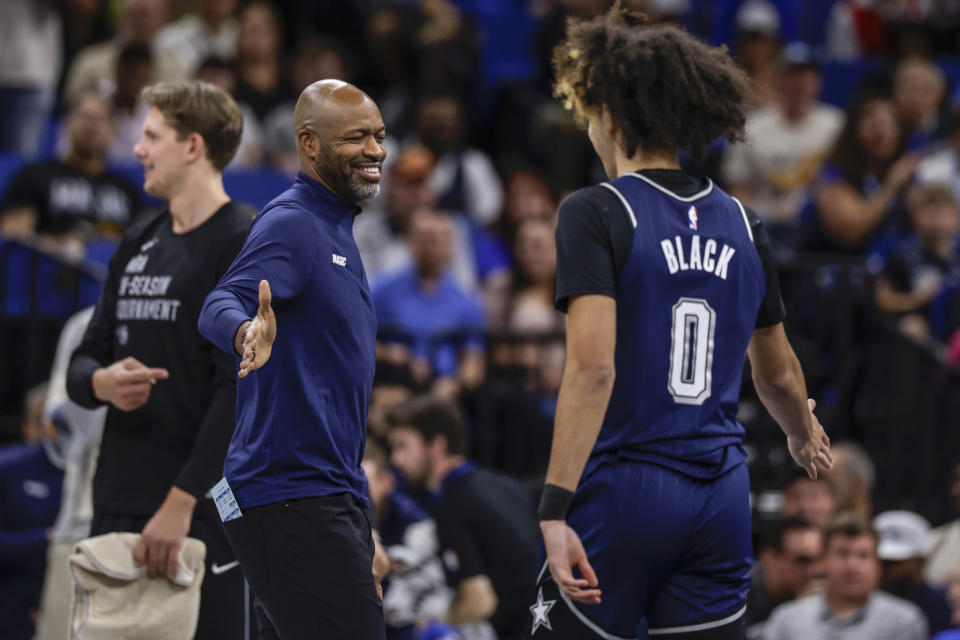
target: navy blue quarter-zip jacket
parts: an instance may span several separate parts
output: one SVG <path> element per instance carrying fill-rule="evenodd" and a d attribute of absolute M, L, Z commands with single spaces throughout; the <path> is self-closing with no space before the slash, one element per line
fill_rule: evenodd
<path fill-rule="evenodd" d="M 216 288 L 208 295 L 198 322 L 200 332 L 221 349 L 234 354 L 234 337 L 240 325 L 257 313 L 259 280 L 269 281 L 278 332 L 269 361 L 237 384 L 237 423 L 224 466 L 224 473 L 242 509 L 295 498 L 350 493 L 367 506 L 366 481 L 361 468 L 375 359 L 376 318 L 364 269 L 352 233 L 353 219 L 360 209 L 342 200 L 319 182 L 300 172 L 291 188 L 268 204 L 254 222 L 243 248 Z"/>

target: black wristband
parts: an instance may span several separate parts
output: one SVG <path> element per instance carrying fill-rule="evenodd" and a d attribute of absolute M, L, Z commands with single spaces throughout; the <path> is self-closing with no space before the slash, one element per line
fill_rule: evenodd
<path fill-rule="evenodd" d="M 549 484 L 545 484 L 537 512 L 540 521 L 553 520 L 566 520 L 568 510 L 573 498 L 574 493 L 557 485 Z"/>

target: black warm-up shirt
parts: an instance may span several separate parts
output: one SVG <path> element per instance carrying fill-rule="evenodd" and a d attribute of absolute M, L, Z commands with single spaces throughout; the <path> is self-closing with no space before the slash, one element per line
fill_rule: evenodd
<path fill-rule="evenodd" d="M 225 454 L 235 423 L 236 385 L 236 358 L 216 348 L 199 334 L 196 324 L 203 301 L 241 249 L 255 211 L 231 200 L 198 228 L 175 235 L 168 210 L 137 223 L 126 232 L 111 263 L 104 289 L 82 343 L 73 354 L 67 377 L 68 394 L 79 405 L 92 408 L 101 404 L 92 394 L 91 377 L 95 370 L 130 356 L 150 367 L 166 367 L 171 377 L 156 383 L 145 406 L 128 413 L 111 406 L 107 415 L 94 484 L 94 509 L 97 514 L 150 516 L 161 504 L 172 485 L 201 499 L 221 476 Z"/>
<path fill-rule="evenodd" d="M 540 534 L 531 497 L 521 484 L 509 477 L 465 463 L 449 475 L 443 486 L 442 493 L 432 512 L 436 522 L 440 552 L 445 568 L 448 584 L 455 588 L 464 580 L 480 575 L 488 576 L 497 595 L 498 607 L 490 621 L 500 637 L 520 637 L 529 620 L 529 603 L 534 600 L 537 563 Z"/>

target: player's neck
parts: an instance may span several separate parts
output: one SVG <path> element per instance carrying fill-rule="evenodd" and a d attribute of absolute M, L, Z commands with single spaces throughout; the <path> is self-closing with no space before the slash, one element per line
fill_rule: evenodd
<path fill-rule="evenodd" d="M 221 174 L 215 173 L 210 175 L 194 174 L 189 176 L 178 192 L 169 199 L 169 207 L 173 222 L 173 233 L 186 233 L 200 226 L 216 213 L 220 208 L 230 200 L 224 189 Z"/>
<path fill-rule="evenodd" d="M 618 150 L 615 161 L 616 165 L 617 177 L 643 170 L 660 169 L 677 170 L 681 169 L 678 158 L 677 153 L 656 153 L 646 154 L 639 150 L 631 156 L 627 157 Z"/>

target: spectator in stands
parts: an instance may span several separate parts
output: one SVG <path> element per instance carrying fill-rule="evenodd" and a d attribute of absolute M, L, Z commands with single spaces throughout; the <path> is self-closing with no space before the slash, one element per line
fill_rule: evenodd
<path fill-rule="evenodd" d="M 929 637 L 925 617 L 915 605 L 877 590 L 879 571 L 877 553 L 878 536 L 868 522 L 852 514 L 841 514 L 826 528 L 824 536 L 824 554 L 825 592 L 782 605 L 773 611 L 763 636 L 764 640 L 804 640 L 810 638 L 842 640 L 925 640 Z"/>
<path fill-rule="evenodd" d="M 412 145 L 402 149 L 393 163 L 387 163 L 384 192 L 357 220 L 354 226 L 354 233 L 371 285 L 375 287 L 378 281 L 411 265 L 411 255 L 407 236 L 412 215 L 418 208 L 437 208 L 437 192 L 431 183 L 436 164 L 434 154 L 422 145 Z M 457 283 L 468 291 L 487 290 L 497 287 L 508 278 L 509 258 L 506 251 L 493 234 L 466 216 L 450 214 L 453 231 L 453 248 L 450 269 Z"/>
<path fill-rule="evenodd" d="M 0 449 L 0 627 L 3 631 L 3 637 L 9 640 L 28 640 L 33 637 L 45 569 L 48 528 L 54 524 L 60 504 L 63 478 L 62 458 L 55 457 L 53 443 L 49 437 L 41 441 L 12 444 Z M 42 415 L 42 393 L 40 403 Z"/>
<path fill-rule="evenodd" d="M 809 47 L 800 41 L 786 46 L 781 55 L 776 100 L 769 106 L 759 109 L 748 116 L 746 141 L 728 147 L 724 155 L 721 168 L 728 192 L 756 211 L 768 226 L 790 225 L 799 212 L 807 196 L 807 189 L 833 144 L 843 124 L 843 114 L 839 109 L 817 102 L 822 84 L 819 68 Z"/>
<path fill-rule="evenodd" d="M 435 167 L 435 155 L 422 145 L 412 145 L 401 150 L 395 160 L 389 164 L 382 196 L 374 201 L 373 205 L 355 220 L 354 233 L 367 275 L 373 285 L 379 278 L 410 266 L 410 252 L 406 237 L 414 212 L 421 208 L 434 208 L 437 201 L 437 193 L 430 183 L 430 178 Z"/>
<path fill-rule="evenodd" d="M 464 141 L 465 125 L 462 103 L 454 95 L 432 95 L 422 98 L 418 110 L 417 131 L 420 141 L 437 156 L 437 166 L 431 178 L 431 185 L 438 191 L 440 207 L 466 214 L 479 224 L 486 226 L 492 224 L 500 213 L 503 203 L 503 192 L 499 177 L 487 155 L 480 150 L 467 146 Z"/>
<path fill-rule="evenodd" d="M 298 93 L 314 82 L 324 79 L 350 80 L 339 44 L 332 40 L 311 40 L 301 46 L 296 53 L 292 69 L 293 89 Z M 295 102 L 291 100 L 272 109 L 263 120 L 264 148 L 269 164 L 293 175 L 299 168 L 295 137 L 290 124 L 293 120 Z M 386 130 L 390 130 L 388 122 Z"/>
<path fill-rule="evenodd" d="M 563 334 L 565 324 L 563 316 L 554 306 L 556 267 L 555 227 L 550 221 L 530 219 L 521 223 L 517 231 L 513 279 L 504 314 L 497 324 L 507 330 L 512 338 L 506 358 L 509 365 L 517 366 L 526 372 L 532 387 L 541 392 L 554 394 L 558 392 L 565 352 Z"/>
<path fill-rule="evenodd" d="M 3 4 L 3 17 L 0 21 L 0 150 L 12 151 L 32 160 L 39 150 L 55 100 L 55 91 L 61 69 L 62 45 L 62 22 L 59 3 L 53 0 L 6 0 Z"/>
<path fill-rule="evenodd" d="M 960 572 L 955 572 L 949 584 L 948 595 L 948 599 L 952 608 L 952 620 L 953 628 L 940 632 L 933 637 L 933 640 L 960 640 Z"/>
<path fill-rule="evenodd" d="M 379 326 L 379 341 L 386 344 L 397 343 L 409 345 L 408 356 L 417 384 L 432 383 L 434 391 L 446 397 L 452 397 L 462 388 L 473 388 L 482 382 L 485 367 L 483 334 L 485 319 L 483 308 L 473 296 L 459 286 L 449 271 L 452 256 L 454 226 L 449 213 L 423 208 L 414 212 L 407 235 L 413 262 L 412 266 L 380 281 L 372 293 Z"/>
<path fill-rule="evenodd" d="M 237 59 L 238 79 L 236 97 L 238 101 L 247 104 L 261 124 L 271 110 L 285 103 L 295 100 L 296 96 L 281 63 L 282 43 L 282 27 L 280 15 L 271 3 L 261 0 L 256 0 L 243 6 L 239 15 L 239 30 L 237 44 Z"/>
<path fill-rule="evenodd" d="M 874 463 L 862 447 L 851 441 L 837 442 L 831 446 L 834 462 L 833 468 L 824 473 L 824 478 L 832 487 L 836 502 L 835 511 L 839 513 L 851 511 L 869 521 L 873 516 L 872 494 L 876 472 Z"/>
<path fill-rule="evenodd" d="M 931 184 L 920 188 L 912 199 L 911 209 L 914 232 L 893 252 L 876 284 L 875 295 L 877 306 L 883 311 L 900 316 L 900 329 L 918 339 L 924 340 L 931 337 L 930 320 L 933 303 L 948 287 L 960 285 L 960 210 L 952 188 L 946 185 Z M 944 342 L 949 338 L 948 334 L 932 336 Z"/>
<path fill-rule="evenodd" d="M 919 183 L 924 184 L 940 183 L 951 185 L 959 203 L 960 201 L 960 105 L 952 111 L 949 126 L 949 143 L 931 152 L 920 164 L 917 171 L 917 179 Z"/>
<path fill-rule="evenodd" d="M 824 480 L 817 481 L 810 479 L 807 474 L 798 469 L 794 474 L 783 490 L 783 504 L 781 513 L 784 517 L 804 519 L 813 526 L 820 528 L 826 526 L 836 513 L 836 499 L 831 485 Z"/>
<path fill-rule="evenodd" d="M 32 444 L 44 441 L 48 436 L 48 427 L 49 423 L 44 414 L 44 402 L 48 387 L 45 382 L 28 390 L 24 399 L 24 410 L 21 422 L 21 441 Z"/>
<path fill-rule="evenodd" d="M 424 508 L 408 495 L 398 491 L 394 471 L 390 468 L 386 447 L 376 439 L 368 438 L 362 464 L 368 483 L 370 499 L 377 518 L 377 528 L 391 562 L 391 572 L 385 581 L 383 599 L 388 638 L 408 638 L 414 635 L 413 628 L 429 621 L 444 618 L 452 599 L 452 593 L 446 584 L 443 568 L 438 555 L 436 524 Z"/>
<path fill-rule="evenodd" d="M 946 586 L 956 574 L 959 579 L 960 577 L 960 517 L 935 529 L 932 533 L 932 549 L 929 555 L 925 572 L 926 581 L 935 586 Z M 960 461 L 956 462 L 953 469 L 950 487 L 950 496 L 953 501 L 955 510 L 960 511 Z M 960 578 L 956 583 L 960 593 Z M 956 608 L 960 618 L 960 607 Z"/>
<path fill-rule="evenodd" d="M 7 237 L 29 238 L 39 234 L 56 242 L 55 246 L 62 246 L 75 236 L 87 240 L 95 233 L 118 238 L 123 229 L 133 220 L 142 208 L 142 198 L 136 186 L 106 169 L 106 153 L 113 135 L 110 119 L 110 103 L 94 94 L 84 94 L 71 109 L 65 123 L 70 146 L 65 159 L 26 166 L 12 180 L 0 210 L 0 234 Z"/>
<path fill-rule="evenodd" d="M 738 53 L 745 70 L 750 77 L 754 94 L 754 106 L 759 108 L 774 105 L 777 100 L 778 71 L 777 58 L 781 46 L 780 35 L 780 19 L 775 7 L 766 0 L 746 0 L 737 11 Z"/>
<path fill-rule="evenodd" d="M 888 593 L 913 603 L 918 606 L 925 616 L 931 634 L 950 628 L 951 612 L 945 589 L 932 587 L 924 581 L 924 569 L 933 544 L 930 525 L 921 515 L 907 511 L 888 511 L 878 515 L 872 523 L 879 536 L 877 554 L 882 564 L 881 588 Z"/>
<path fill-rule="evenodd" d="M 785 602 L 810 594 L 819 575 L 823 541 L 821 530 L 796 517 L 775 521 L 760 537 L 760 542 L 756 555 L 757 560 L 751 572 L 751 586 L 749 591 L 745 616 L 748 638 L 762 638 L 763 624 L 769 617 L 774 608 Z"/>
<path fill-rule="evenodd" d="M 894 71 L 893 94 L 906 134 L 906 148 L 910 151 L 923 152 L 945 135 L 940 115 L 940 108 L 944 98 L 946 85 L 943 73 L 933 62 L 917 57 L 911 57 L 900 62 Z"/>
<path fill-rule="evenodd" d="M 68 318 L 58 339 L 55 358 L 50 373 L 49 389 L 45 399 L 44 416 L 56 425 L 57 443 L 63 461 L 64 473 L 60 506 L 55 523 L 46 533 L 49 541 L 39 622 L 34 640 L 62 640 L 69 635 L 70 605 L 73 589 L 68 559 L 76 543 L 88 537 L 93 513 L 92 506 L 93 476 L 107 408 L 88 410 L 69 400 L 66 389 L 66 372 L 72 352 L 80 343 L 94 311 L 94 307 L 88 307 Z"/>
<path fill-rule="evenodd" d="M 263 133 L 255 116 L 249 106 L 241 102 L 237 102 L 243 114 L 243 129 L 240 144 L 236 153 L 227 168 L 240 168 L 257 167 L 262 164 Z M 233 95 L 236 93 L 237 80 L 236 69 L 234 63 L 215 57 L 210 57 L 201 62 L 196 74 L 196 79 L 210 83 Z M 293 113 L 291 111 L 286 122 L 287 129 L 292 130 Z"/>
<path fill-rule="evenodd" d="M 185 80 L 194 76 L 197 68 L 204 59 L 213 56 L 230 61 L 235 58 L 239 25 L 234 15 L 238 0 L 198 0 L 194 3 L 197 13 L 190 13 L 164 28 L 157 34 L 155 44 L 159 55 L 172 57 L 176 62 L 175 77 L 170 80 Z"/>
<path fill-rule="evenodd" d="M 517 229 L 521 223 L 531 219 L 554 221 L 557 213 L 557 203 L 544 177 L 534 169 L 522 168 L 511 172 L 506 181 L 504 208 L 497 222 L 497 231 L 502 240 L 509 246 L 514 246 Z"/>
<path fill-rule="evenodd" d="M 142 135 L 142 126 L 149 108 L 141 99 L 141 92 L 148 85 L 153 74 L 153 62 L 151 50 L 147 45 L 140 43 L 130 43 L 121 50 L 117 58 L 115 90 L 112 95 L 113 108 L 112 119 L 114 134 L 108 152 L 108 160 L 114 165 L 132 165 L 140 162 L 132 150 Z"/>
<path fill-rule="evenodd" d="M 388 428 L 387 421 L 387 416 L 392 409 L 408 401 L 414 394 L 417 386 L 413 379 L 409 366 L 405 364 L 392 364 L 385 360 L 377 360 L 367 421 L 368 436 L 386 440 Z"/>
<path fill-rule="evenodd" d="M 390 416 L 391 461 L 411 483 L 428 488 L 436 497 L 432 512 L 437 524 L 439 543 L 448 583 L 456 592 L 446 619 L 455 626 L 488 619 L 501 639 L 519 638 L 528 628 L 528 601 L 533 598 L 539 536 L 532 500 L 526 490 L 512 478 L 479 468 L 467 458 L 466 432 L 460 412 L 455 405 L 431 396 L 421 396 L 398 408 Z"/>
<path fill-rule="evenodd" d="M 64 90 L 64 99 L 68 104 L 74 102 L 81 94 L 92 91 L 105 95 L 113 94 L 115 88 L 116 68 L 120 52 L 129 43 L 140 43 L 151 47 L 153 63 L 151 81 L 163 81 L 175 79 L 178 73 L 176 61 L 171 52 L 157 47 L 154 37 L 168 20 L 169 0 L 124 0 L 121 5 L 116 36 L 105 42 L 89 45 L 78 52 L 69 67 Z"/>
<path fill-rule="evenodd" d="M 847 113 L 846 122 L 824 168 L 815 181 L 812 191 L 814 204 L 813 219 L 804 221 L 808 226 L 807 249 L 863 254 L 873 242 L 894 225 L 902 191 L 911 181 L 920 159 L 917 154 L 903 153 L 903 136 L 895 105 L 889 98 L 881 95 L 869 95 L 854 101 Z"/>

